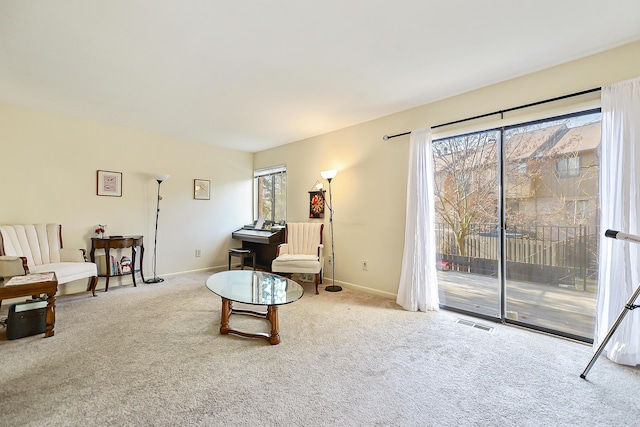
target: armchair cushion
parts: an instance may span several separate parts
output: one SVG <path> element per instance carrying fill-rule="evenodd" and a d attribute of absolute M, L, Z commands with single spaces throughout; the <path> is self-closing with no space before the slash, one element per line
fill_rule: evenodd
<path fill-rule="evenodd" d="M 308 261 L 318 261 L 318 257 L 314 255 L 300 254 L 284 254 L 277 257 L 277 259 L 281 261 L 299 261 L 303 262 Z"/>
<path fill-rule="evenodd" d="M 322 269 L 318 257 L 311 255 L 299 254 L 301 255 L 285 255 L 277 257 L 272 264 L 272 271 L 276 272 L 297 273 L 308 273 L 313 274 L 317 273 Z"/>
<path fill-rule="evenodd" d="M 97 276 L 97 269 L 96 264 L 89 262 L 62 262 L 56 263 L 44 264 L 30 268 L 30 274 L 55 271 L 57 277 L 62 277 L 63 283 L 64 283 L 87 278 Z M 60 280 L 58 282 L 60 285 Z"/>

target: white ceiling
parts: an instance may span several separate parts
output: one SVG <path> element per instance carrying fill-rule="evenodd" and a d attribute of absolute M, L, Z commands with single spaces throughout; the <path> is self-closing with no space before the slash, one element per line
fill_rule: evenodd
<path fill-rule="evenodd" d="M 240 150 L 254 152 L 346 127 L 555 65 L 640 39 L 640 0 L 537 0 L 529 2 L 509 0 L 168 0 L 58 0 L 54 1 L 4 0 L 0 2 L 0 102 L 149 131 Z"/>

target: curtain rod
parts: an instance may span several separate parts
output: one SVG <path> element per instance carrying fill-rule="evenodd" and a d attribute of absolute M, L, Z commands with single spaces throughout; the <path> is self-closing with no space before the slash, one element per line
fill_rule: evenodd
<path fill-rule="evenodd" d="M 500 114 L 502 119 L 504 113 L 535 106 L 547 103 L 561 100 L 594 92 L 602 90 L 600 88 L 594 88 L 570 94 L 544 100 L 509 108 L 504 110 L 500 110 L 450 122 L 436 125 L 430 128 L 434 129 L 464 122 L 478 119 L 498 114 Z M 389 136 L 387 135 L 383 135 L 383 140 L 386 141 L 393 138 L 410 134 L 412 132 L 410 131 Z"/>

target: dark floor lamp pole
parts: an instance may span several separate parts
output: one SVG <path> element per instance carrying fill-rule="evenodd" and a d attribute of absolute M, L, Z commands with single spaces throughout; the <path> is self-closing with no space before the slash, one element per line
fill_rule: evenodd
<path fill-rule="evenodd" d="M 157 204 L 156 215 L 155 227 L 154 246 L 152 263 L 153 273 L 153 278 L 145 280 L 145 283 L 159 283 L 164 281 L 164 279 L 157 276 L 156 272 L 157 252 L 157 247 L 158 225 L 159 215 L 160 209 L 159 204 L 162 199 L 160 195 L 160 189 L 161 183 L 165 180 L 169 178 L 169 175 L 163 174 L 155 174 L 154 177 L 158 184 Z"/>
<path fill-rule="evenodd" d="M 337 170 L 330 170 L 328 171 L 322 171 L 321 176 L 328 181 L 329 185 L 329 202 L 326 206 L 329 208 L 330 218 L 329 217 L 331 240 L 331 253 L 332 275 L 332 285 L 325 287 L 325 291 L 333 292 L 337 292 L 342 291 L 342 287 L 335 285 L 335 263 L 334 240 L 333 213 L 332 202 L 332 192 L 331 183 L 332 179 L 336 176 Z"/>

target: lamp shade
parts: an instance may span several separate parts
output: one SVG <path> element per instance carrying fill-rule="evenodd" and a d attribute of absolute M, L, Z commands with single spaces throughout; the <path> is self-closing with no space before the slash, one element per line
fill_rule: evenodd
<path fill-rule="evenodd" d="M 158 181 L 159 182 L 163 182 L 163 181 L 168 179 L 171 176 L 168 174 L 153 174 L 154 179 Z"/>
<path fill-rule="evenodd" d="M 321 171 L 320 173 L 323 179 L 329 180 L 333 179 L 336 175 L 337 174 L 337 170 L 328 170 L 326 171 Z"/>

